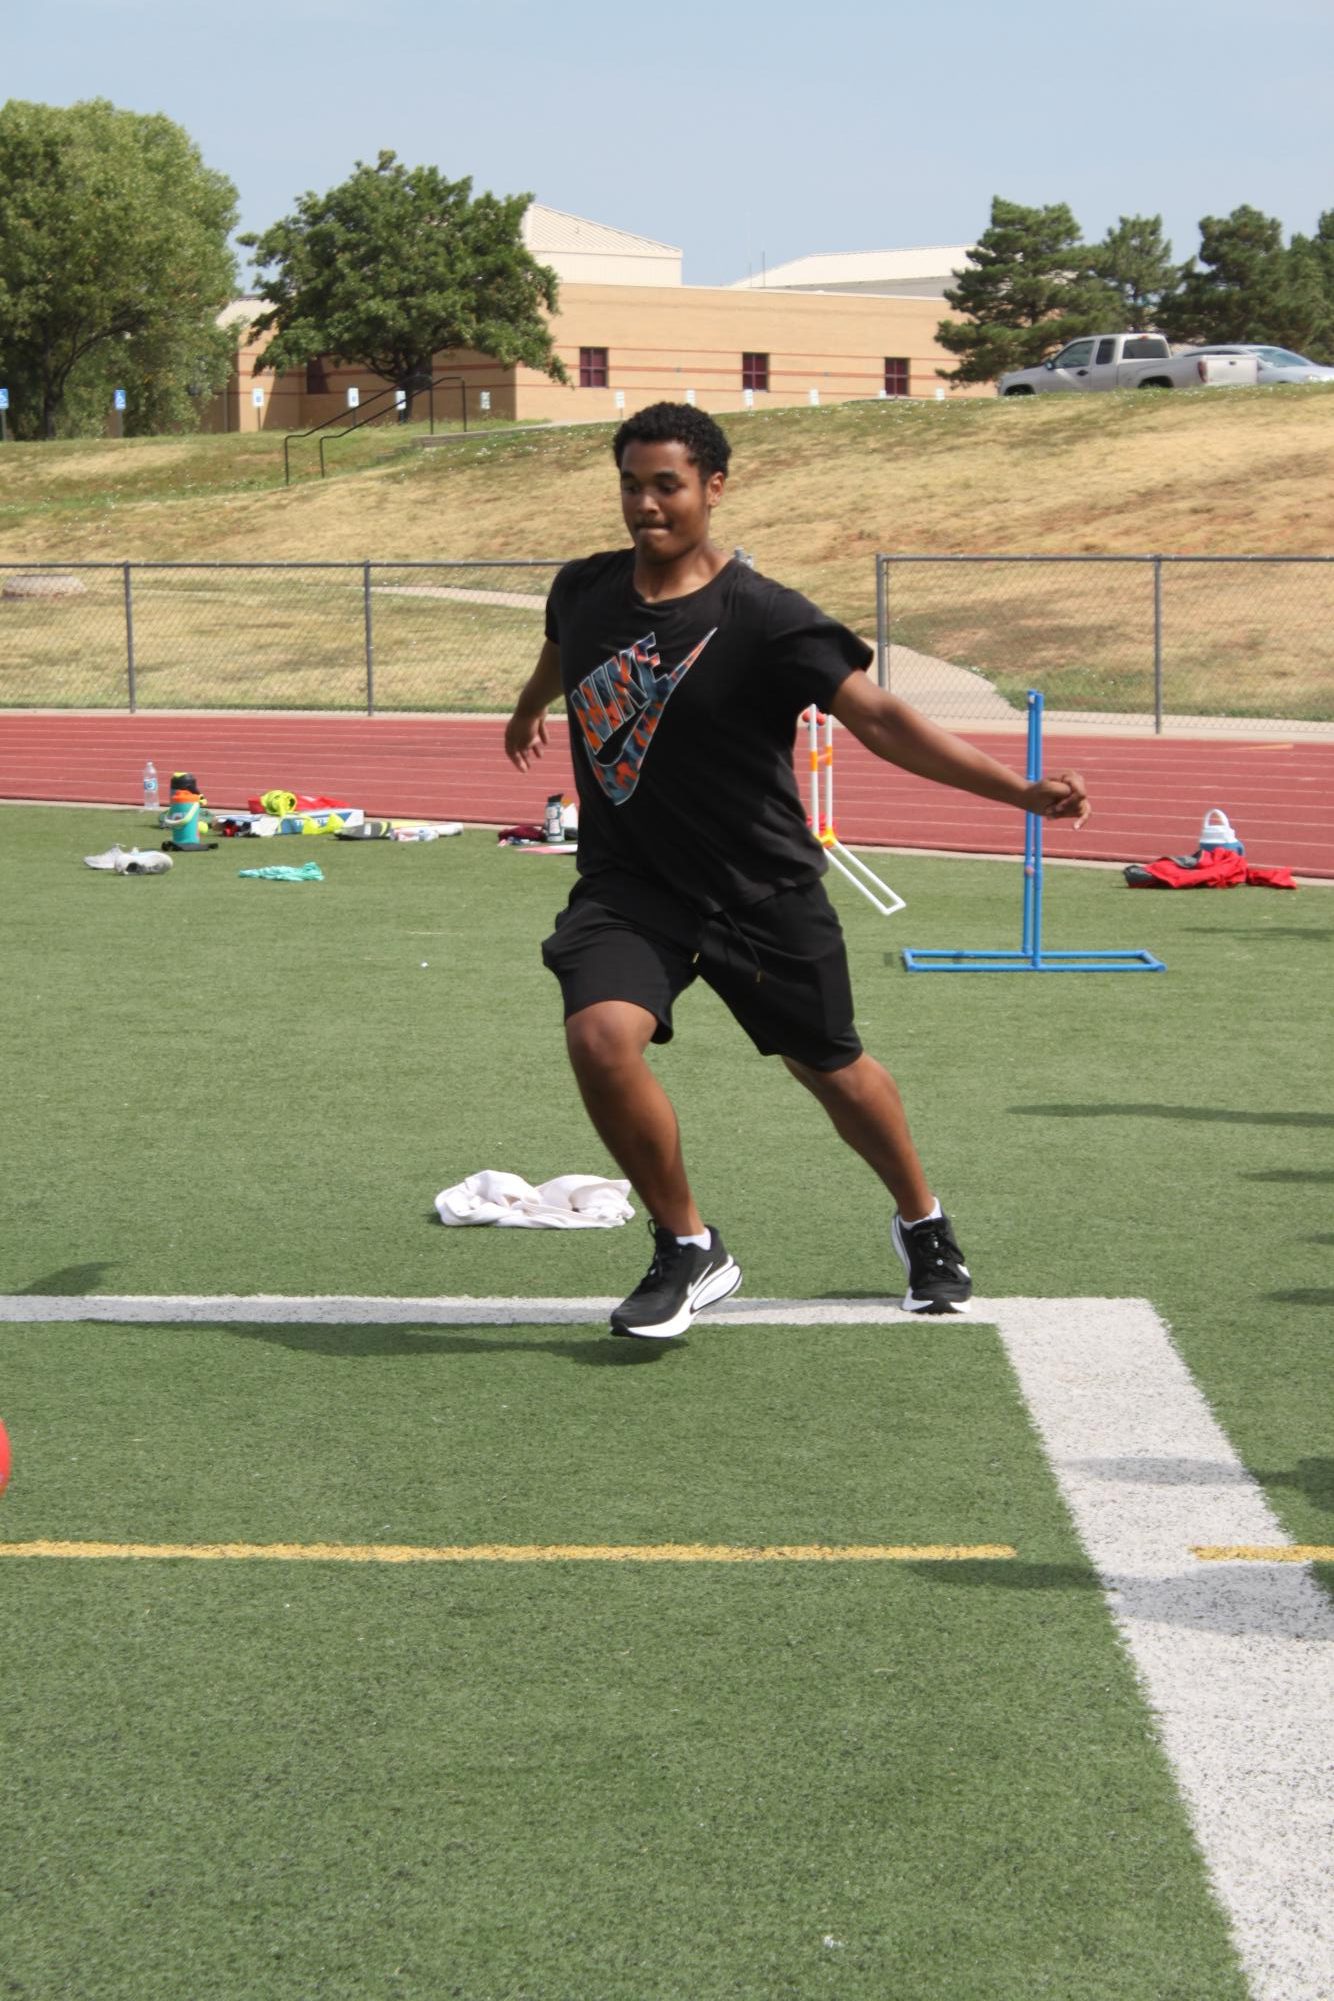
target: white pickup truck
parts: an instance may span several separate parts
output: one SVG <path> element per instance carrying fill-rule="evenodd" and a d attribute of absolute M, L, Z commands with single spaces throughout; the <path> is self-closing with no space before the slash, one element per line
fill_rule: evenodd
<path fill-rule="evenodd" d="M 1252 354 L 1173 354 L 1166 339 L 1158 334 L 1122 333 L 1080 337 L 1036 367 L 1007 372 L 998 379 L 997 393 L 1002 396 L 1022 396 L 1060 391 L 1081 392 L 1134 388 L 1187 388 L 1255 385 L 1259 368 Z"/>

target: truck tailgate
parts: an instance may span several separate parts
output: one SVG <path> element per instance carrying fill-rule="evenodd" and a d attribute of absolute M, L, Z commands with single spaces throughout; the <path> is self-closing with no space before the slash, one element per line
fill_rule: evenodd
<path fill-rule="evenodd" d="M 1195 358 L 1200 381 L 1207 386 L 1254 386 L 1258 378 L 1258 363 L 1255 355 L 1202 355 Z"/>

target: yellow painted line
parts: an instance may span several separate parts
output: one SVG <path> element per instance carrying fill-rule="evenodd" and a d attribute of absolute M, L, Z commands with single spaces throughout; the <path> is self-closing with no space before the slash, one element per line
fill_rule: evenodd
<path fill-rule="evenodd" d="M 383 1563 L 531 1563 L 548 1562 L 747 1563 L 770 1562 L 985 1561 L 1014 1559 L 1017 1550 L 1007 1545 L 813 1545 L 745 1546 L 694 1544 L 619 1545 L 521 1545 L 489 1544 L 450 1546 L 355 1544 L 146 1544 L 33 1540 L 28 1542 L 0 1542 L 0 1556 L 75 1559 L 105 1559 Z"/>
<path fill-rule="evenodd" d="M 1221 1545 L 1217 1546 L 1195 1546 L 1191 1552 L 1201 1561 L 1240 1561 L 1285 1563 L 1334 1562 L 1334 1545 Z"/>

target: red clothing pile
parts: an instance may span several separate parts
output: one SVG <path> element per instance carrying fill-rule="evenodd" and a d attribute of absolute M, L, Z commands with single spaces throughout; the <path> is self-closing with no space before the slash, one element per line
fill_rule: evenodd
<path fill-rule="evenodd" d="M 1229 849 L 1218 848 L 1197 851 L 1196 855 L 1180 857 L 1163 857 L 1147 864 L 1128 866 L 1123 870 L 1128 886 L 1166 889 L 1255 885 L 1295 890 L 1297 886 L 1289 869 L 1248 864 L 1243 856 Z"/>

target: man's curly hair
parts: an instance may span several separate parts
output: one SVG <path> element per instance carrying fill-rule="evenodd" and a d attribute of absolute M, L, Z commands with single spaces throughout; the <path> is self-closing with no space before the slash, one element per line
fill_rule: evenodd
<path fill-rule="evenodd" d="M 645 407 L 626 420 L 615 433 L 612 448 L 617 467 L 621 465 L 626 446 L 635 442 L 649 443 L 680 442 L 706 482 L 715 472 L 727 475 L 732 452 L 727 437 L 716 422 L 704 412 L 689 404 L 664 401 Z"/>

